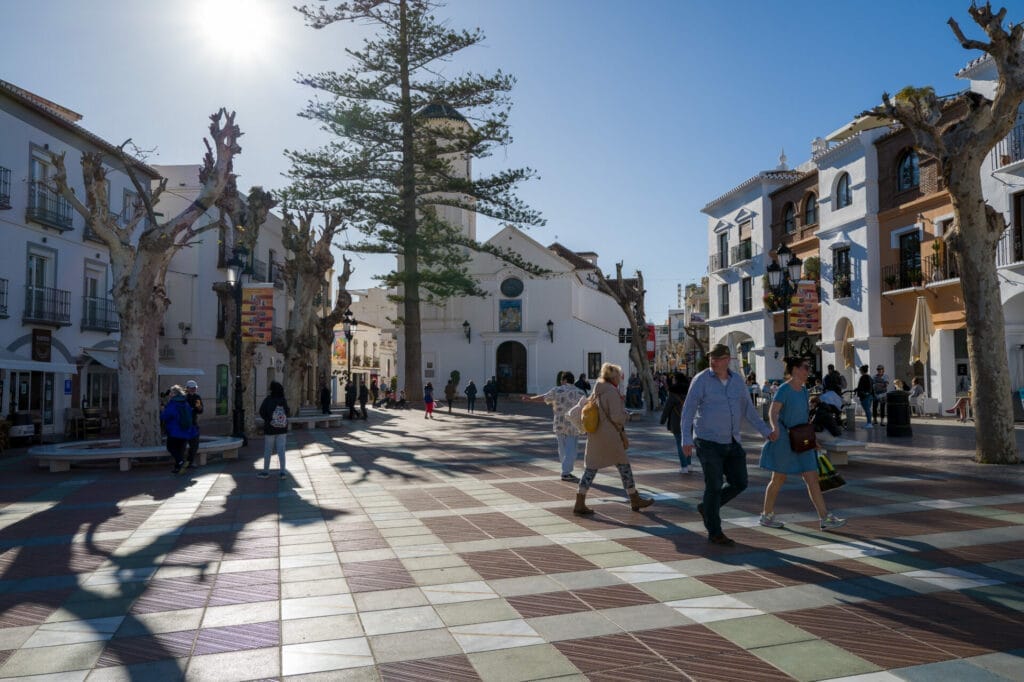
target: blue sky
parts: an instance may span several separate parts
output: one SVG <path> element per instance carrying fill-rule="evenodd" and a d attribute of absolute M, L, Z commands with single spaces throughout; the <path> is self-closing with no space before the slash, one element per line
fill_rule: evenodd
<path fill-rule="evenodd" d="M 488 38 L 445 71 L 502 69 L 517 77 L 511 120 L 514 144 L 476 167 L 481 170 L 530 165 L 541 177 L 521 188 L 520 196 L 544 214 L 548 224 L 528 232 L 543 245 L 557 240 L 572 249 L 597 251 L 606 273 L 621 259 L 627 272 L 644 271 L 649 319 L 659 323 L 676 303 L 676 285 L 700 280 L 707 265 L 706 219 L 700 207 L 762 169 L 774 168 L 783 148 L 792 167 L 808 159 L 811 139 L 829 133 L 879 101 L 882 92 L 931 83 L 942 94 L 965 87 L 952 75 L 978 53 L 965 51 L 956 42 L 945 20 L 953 15 L 969 35 L 981 35 L 967 14 L 968 0 L 829 2 L 802 0 L 711 2 L 688 0 L 641 0 L 632 4 L 607 0 L 454 0 L 436 12 L 454 27 L 480 27 Z M 293 82 L 296 73 L 345 68 L 344 48 L 358 46 L 359 29 L 337 25 L 318 31 L 304 27 L 290 0 L 35 0 L 4 3 L 0 39 L 8 56 L 0 77 L 83 114 L 83 126 L 117 145 L 130 137 L 143 148 L 157 148 L 149 162 L 160 164 L 198 163 L 208 115 L 222 106 L 236 110 L 244 148 L 236 163 L 242 190 L 256 183 L 272 189 L 283 185 L 283 148 L 307 149 L 322 140 L 312 123 L 296 115 L 313 93 Z M 356 260 L 352 287 L 373 285 L 370 277 L 390 267 L 390 261 Z M 216 18 L 225 7 L 244 19 L 227 27 Z M 498 226 L 481 220 L 479 237 L 488 238 Z M 1010 20 L 1021 21 L 1020 5 L 1011 8 Z"/>

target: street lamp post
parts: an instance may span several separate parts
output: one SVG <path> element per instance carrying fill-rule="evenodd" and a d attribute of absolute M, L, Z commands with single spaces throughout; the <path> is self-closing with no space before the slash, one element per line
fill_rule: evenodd
<path fill-rule="evenodd" d="M 242 439 L 247 446 L 247 440 L 244 430 L 244 416 L 243 387 L 241 373 L 242 349 L 242 283 L 241 279 L 247 250 L 242 247 L 237 247 L 226 265 L 228 281 L 231 286 L 235 305 L 236 319 L 236 332 L 234 337 L 233 350 L 235 361 L 234 407 L 232 421 L 232 437 Z"/>
<path fill-rule="evenodd" d="M 802 269 L 802 260 L 794 254 L 784 243 L 776 250 L 777 262 L 773 261 L 767 268 L 768 284 L 774 294 L 782 299 L 782 305 L 784 316 L 784 329 L 783 340 L 784 358 L 789 356 L 789 313 L 792 295 L 796 292 Z"/>
<path fill-rule="evenodd" d="M 346 310 L 343 316 L 343 326 L 344 336 L 346 340 L 347 374 L 347 380 L 352 381 L 352 373 L 351 369 L 352 365 L 351 344 L 354 330 L 357 326 L 357 322 L 352 314 L 350 310 Z"/>

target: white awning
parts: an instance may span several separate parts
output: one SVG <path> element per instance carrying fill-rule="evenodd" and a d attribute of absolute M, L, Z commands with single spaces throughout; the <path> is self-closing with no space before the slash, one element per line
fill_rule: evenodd
<path fill-rule="evenodd" d="M 107 348 L 103 349 L 89 348 L 83 348 L 83 354 L 91 358 L 100 364 L 110 369 L 117 370 L 119 366 L 117 357 L 118 351 L 114 349 Z M 157 370 L 158 375 L 163 376 L 202 376 L 206 373 L 201 368 L 174 367 L 160 364 Z"/>
<path fill-rule="evenodd" d="M 75 364 L 59 362 L 48 362 L 36 361 L 21 357 L 12 352 L 0 349 L 0 368 L 11 370 L 29 371 L 52 372 L 66 374 L 77 374 L 78 369 Z"/>

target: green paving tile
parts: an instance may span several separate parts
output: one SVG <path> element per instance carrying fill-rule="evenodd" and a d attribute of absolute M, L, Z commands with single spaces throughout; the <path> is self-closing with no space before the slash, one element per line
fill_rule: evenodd
<path fill-rule="evenodd" d="M 435 606 L 435 610 L 447 626 L 451 627 L 461 625 L 508 620 L 520 618 L 519 613 L 504 599 L 490 599 L 485 600 L 447 604 L 440 604 Z"/>
<path fill-rule="evenodd" d="M 808 682 L 880 671 L 879 667 L 821 639 L 763 647 L 751 650 L 754 654 L 802 682 Z"/>
<path fill-rule="evenodd" d="M 710 596 L 721 594 L 719 590 L 706 584 L 695 578 L 679 578 L 638 584 L 634 586 L 662 602 L 665 602 L 682 599 Z"/>
<path fill-rule="evenodd" d="M 578 674 L 579 670 L 550 643 L 525 647 L 468 654 L 468 658 L 482 679 L 503 682 L 519 682 Z"/>
<path fill-rule="evenodd" d="M 708 623 L 706 626 L 744 649 L 750 649 L 806 641 L 818 639 L 811 634 L 772 615 L 760 615 L 749 617 Z"/>
<path fill-rule="evenodd" d="M 989 601 L 1019 612 L 1024 612 L 1024 590 L 1018 582 L 1017 584 L 1008 584 L 994 585 L 968 589 L 961 591 L 966 595 Z"/>
<path fill-rule="evenodd" d="M 588 555 L 587 560 L 603 568 L 609 568 L 652 563 L 652 559 L 638 552 L 632 551 L 619 551 L 617 552 Z"/>

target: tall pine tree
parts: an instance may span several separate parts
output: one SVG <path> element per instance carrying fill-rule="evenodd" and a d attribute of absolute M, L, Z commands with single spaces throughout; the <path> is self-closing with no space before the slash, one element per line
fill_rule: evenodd
<path fill-rule="evenodd" d="M 445 26 L 431 14 L 437 4 L 424 0 L 353 0 L 335 5 L 334 9 L 299 7 L 310 26 L 320 29 L 341 21 L 368 24 L 377 30 L 358 50 L 346 50 L 352 64 L 347 70 L 302 77 L 298 80 L 326 96 L 311 101 L 301 115 L 318 122 L 334 138 L 320 150 L 286 153 L 292 162 L 290 194 L 309 208 L 343 210 L 361 236 L 348 248 L 357 252 L 396 255 L 397 268 L 379 278 L 386 286 L 398 288 L 404 332 L 404 384 L 409 396 L 421 395 L 421 302 L 441 301 L 452 296 L 484 294 L 466 270 L 471 251 L 487 251 L 532 273 L 538 270 L 510 252 L 480 242 L 443 219 L 446 207 L 463 209 L 521 226 L 542 224 L 542 218 L 514 195 L 515 186 L 535 175 L 529 168 L 507 170 L 474 180 L 468 172 L 470 162 L 512 142 L 508 125 L 509 96 L 515 79 L 500 71 L 490 76 L 468 73 L 448 77 L 441 74 L 444 61 L 484 40 L 481 31 L 456 31 Z"/>

